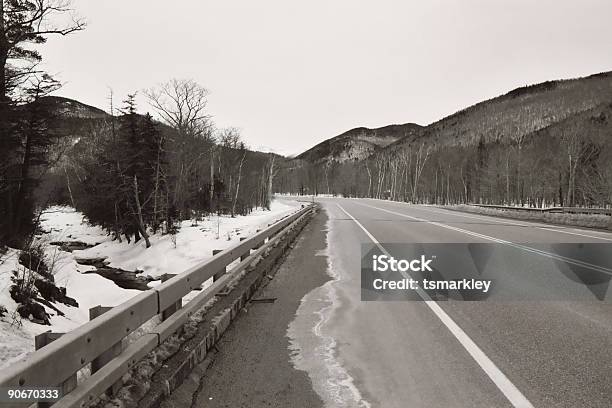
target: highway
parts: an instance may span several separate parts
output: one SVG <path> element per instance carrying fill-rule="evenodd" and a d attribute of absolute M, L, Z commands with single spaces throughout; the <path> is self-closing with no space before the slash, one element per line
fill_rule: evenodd
<path fill-rule="evenodd" d="M 537 295 L 552 295 L 551 288 L 574 285 L 560 273 L 559 260 L 529 249 L 531 244 L 582 243 L 612 244 L 611 232 L 554 226 L 451 211 L 435 207 L 365 199 L 319 198 L 323 210 L 310 223 L 272 281 L 258 296 L 277 299 L 273 304 L 255 304 L 224 334 L 217 356 L 196 388 L 197 393 L 177 391 L 163 406 L 250 407 L 266 406 L 325 407 L 455 407 L 459 408 L 534 407 L 612 407 L 612 308 L 608 302 L 563 300 L 564 292 L 555 301 L 537 301 Z M 431 300 L 361 301 L 361 244 L 385 247 L 386 243 L 493 243 L 511 248 L 501 268 L 508 277 L 494 284 L 511 286 L 509 291 L 536 299 L 529 301 L 435 301 Z"/>
<path fill-rule="evenodd" d="M 320 199 L 329 217 L 329 240 L 331 264 L 341 278 L 333 283 L 337 304 L 321 330 L 323 335 L 336 339 L 335 358 L 349 373 L 363 400 L 354 405 L 393 407 L 611 407 L 612 400 L 612 307 L 605 303 L 564 301 L 466 302 L 456 301 L 434 302 L 405 301 L 391 302 L 360 302 L 360 244 L 365 243 L 451 243 L 474 242 L 561 243 L 612 243 L 612 233 L 576 229 L 455 212 L 427 206 L 417 206 L 378 200 Z M 525 276 L 519 281 L 524 287 L 515 290 L 527 290 L 546 285 L 534 272 L 516 270 Z M 515 260 L 543 257 L 517 248 Z"/>

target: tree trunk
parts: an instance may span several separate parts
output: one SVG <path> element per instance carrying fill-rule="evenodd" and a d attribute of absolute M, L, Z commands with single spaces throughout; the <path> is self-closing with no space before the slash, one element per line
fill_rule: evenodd
<path fill-rule="evenodd" d="M 506 204 L 510 206 L 510 182 L 509 165 L 509 161 L 510 153 L 509 150 L 506 159 Z"/>
<path fill-rule="evenodd" d="M 568 156 L 569 161 L 568 174 L 568 181 L 567 179 L 568 185 L 566 201 L 566 204 L 571 207 L 572 205 L 573 200 L 572 195 L 572 183 L 573 173 L 572 156 L 570 153 Z"/>
<path fill-rule="evenodd" d="M 30 128 L 26 132 L 26 137 L 24 149 L 24 156 L 21 165 L 21 169 L 18 188 L 13 206 L 15 211 L 15 215 L 12 221 L 12 227 L 11 229 L 13 236 L 17 237 L 22 231 L 22 217 L 27 194 L 27 184 L 30 176 L 30 172 L 32 153 L 32 136 L 30 133 Z"/>
<path fill-rule="evenodd" d="M 438 170 L 436 167 L 435 180 L 434 198 L 434 203 L 437 204 L 438 204 Z"/>
<path fill-rule="evenodd" d="M 116 201 L 114 203 L 114 210 L 115 222 L 114 226 L 115 232 L 115 236 L 120 243 L 122 242 L 121 236 L 121 232 L 119 227 L 118 210 L 118 205 Z"/>
<path fill-rule="evenodd" d="M 214 188 L 214 145 L 212 145 L 210 151 L 210 179 L 209 194 L 209 198 L 210 212 L 213 213 Z"/>
<path fill-rule="evenodd" d="M 236 189 L 233 202 L 232 205 L 231 214 L 233 218 L 235 215 L 235 209 L 240 187 L 241 177 L 241 173 L 243 164 L 246 154 L 246 150 L 245 150 L 241 159 L 239 167 Z"/>
<path fill-rule="evenodd" d="M 429 147 L 423 159 L 422 155 L 422 151 L 425 144 L 422 144 L 418 152 L 416 160 L 415 169 L 414 185 L 412 193 L 412 201 L 414 204 L 417 200 L 417 191 L 419 180 L 426 163 L 428 159 L 429 153 Z"/>
<path fill-rule="evenodd" d="M 149 248 L 151 246 L 148 234 L 146 230 L 142 215 L 142 210 L 140 202 L 138 184 L 137 176 L 135 174 L 134 179 L 134 194 L 137 213 L 137 226 L 141 236 L 145 239 L 146 244 L 146 248 Z"/>
<path fill-rule="evenodd" d="M 326 184 L 327 195 L 331 194 L 330 193 L 329 181 L 328 177 L 329 163 L 328 161 L 325 166 L 324 172 Z"/>
<path fill-rule="evenodd" d="M 517 184 L 516 189 L 517 193 L 516 200 L 522 207 L 523 204 L 522 186 L 521 175 L 521 159 L 522 145 L 520 141 L 517 148 Z"/>
<path fill-rule="evenodd" d="M 74 199 L 72 192 L 69 176 L 67 170 L 65 166 L 64 165 L 64 170 L 66 178 L 67 190 L 68 190 L 71 202 L 73 208 L 77 208 L 76 207 Z"/>
<path fill-rule="evenodd" d="M 155 185 L 154 190 L 154 198 L 153 221 L 153 230 L 155 234 L 160 223 L 158 221 L 158 208 L 159 202 L 158 198 L 159 194 L 160 174 L 161 162 L 160 164 L 161 158 L 161 143 L 158 147 L 157 157 L 156 164 Z"/>
<path fill-rule="evenodd" d="M 445 203 L 446 205 L 450 204 L 450 166 L 449 164 L 449 169 L 447 174 L 446 193 L 446 201 Z"/>
<path fill-rule="evenodd" d="M 271 203 L 272 199 L 272 188 L 274 173 L 274 156 L 272 156 L 270 163 L 268 175 L 267 187 L 266 204 L 266 209 L 270 210 Z"/>
<path fill-rule="evenodd" d="M 366 159 L 365 164 L 368 175 L 369 180 L 367 196 L 369 198 L 371 198 L 371 194 L 372 178 L 371 172 L 368 165 L 368 161 Z"/>
<path fill-rule="evenodd" d="M 1 45 L 0 46 L 0 104 L 5 106 L 8 102 L 7 89 L 6 76 L 5 72 L 7 60 L 7 56 L 6 54 L 8 50 Z"/>
<path fill-rule="evenodd" d="M 0 0 L 0 104 L 4 104 L 8 101 L 7 94 L 7 89 L 6 66 L 8 57 L 9 47 L 8 41 L 6 37 L 6 34 L 4 22 L 5 18 L 4 13 L 4 0 Z"/>

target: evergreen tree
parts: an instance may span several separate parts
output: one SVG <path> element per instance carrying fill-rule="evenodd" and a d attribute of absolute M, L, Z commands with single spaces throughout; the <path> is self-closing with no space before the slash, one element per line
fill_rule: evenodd
<path fill-rule="evenodd" d="M 54 26 L 49 23 L 49 16 L 70 12 L 68 0 L 0 0 L 0 196 L 0 245 L 8 243 L 21 248 L 24 239 L 33 229 L 33 209 L 35 205 L 32 190 L 36 184 L 35 168 L 46 165 L 44 154 L 52 138 L 49 134 L 49 119 L 43 111 L 41 97 L 58 85 L 48 76 L 43 74 L 37 66 L 42 59 L 39 51 L 26 45 L 33 44 L 43 44 L 49 35 L 66 35 L 84 28 L 84 23 L 73 17 L 73 24 L 63 28 Z"/>
<path fill-rule="evenodd" d="M 9 156 L 3 172 L 8 181 L 5 185 L 6 201 L 5 213 L 6 223 L 3 229 L 7 235 L 3 240 L 13 246 L 19 247 L 27 236 L 33 233 L 34 227 L 33 215 L 34 211 L 34 190 L 38 183 L 43 169 L 48 166 L 48 156 L 50 148 L 58 139 L 56 118 L 53 111 L 47 106 L 43 97 L 58 88 L 59 84 L 48 76 L 44 75 L 39 78 L 35 78 L 30 88 L 26 90 L 27 104 L 12 108 L 11 120 L 8 125 L 10 138 L 6 137 L 12 144 Z"/>
<path fill-rule="evenodd" d="M 109 134 L 102 143 L 98 143 L 95 155 L 83 164 L 87 179 L 83 186 L 82 195 L 79 199 L 79 207 L 92 223 L 98 224 L 111 231 L 119 238 L 123 235 L 130 243 L 133 236 L 136 242 L 143 237 L 149 246 L 148 231 L 157 232 L 163 221 L 169 218 L 165 183 L 166 173 L 165 141 L 154 120 L 149 114 L 142 116 L 136 113 L 135 95 L 129 95 L 125 102 L 125 107 L 118 119 L 119 125 L 116 138 Z"/>
<path fill-rule="evenodd" d="M 164 218 L 164 185 L 163 181 L 166 173 L 166 166 L 165 141 L 157 125 L 154 121 L 151 115 L 147 113 L 143 119 L 141 125 L 141 137 L 140 156 L 142 163 L 142 173 L 140 176 L 141 184 L 141 191 L 146 199 L 147 205 L 144 212 L 147 225 L 151 226 L 154 232 L 158 230 L 161 222 Z"/>

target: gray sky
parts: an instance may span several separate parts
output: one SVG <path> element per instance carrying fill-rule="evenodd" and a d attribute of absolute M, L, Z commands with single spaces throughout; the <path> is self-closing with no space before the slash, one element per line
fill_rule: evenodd
<path fill-rule="evenodd" d="M 192 78 L 210 90 L 209 107 L 217 126 L 238 126 L 250 148 L 268 148 L 283 154 L 297 154 L 323 140 L 357 126 L 378 127 L 393 123 L 414 122 L 425 125 L 474 103 L 493 97 L 519 86 L 555 79 L 582 76 L 612 69 L 612 0 L 371 0 L 255 0 L 76 0 L 75 7 L 88 22 L 88 29 L 69 37 L 51 39 L 43 51 L 47 68 L 66 84 L 59 94 L 107 109 L 108 86 L 112 87 L 119 102 L 127 93 L 149 87 L 173 77 Z M 143 101 L 139 110 L 151 110 Z"/>

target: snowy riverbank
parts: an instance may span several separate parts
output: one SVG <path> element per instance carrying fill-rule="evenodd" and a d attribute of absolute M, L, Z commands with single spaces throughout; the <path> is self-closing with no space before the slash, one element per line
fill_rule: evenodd
<path fill-rule="evenodd" d="M 208 217 L 196 225 L 189 221 L 184 221 L 176 238 L 176 247 L 170 235 L 155 235 L 151 237 L 151 247 L 147 249 L 143 241 L 130 244 L 113 240 L 103 229 L 87 224 L 82 214 L 69 207 L 51 207 L 44 212 L 41 218 L 41 226 L 44 233 L 38 239 L 46 243 L 45 250 L 48 260 L 54 264 L 53 272 L 56 286 L 66 287 L 67 295 L 78 301 L 79 307 L 73 307 L 58 303 L 53 305 L 65 315 L 60 317 L 57 312 L 45 306 L 50 318 L 51 326 L 33 323 L 23 318 L 20 324 L 14 324 L 12 317 L 17 306 L 9 293 L 13 271 L 24 268 L 18 263 L 19 251 L 10 249 L 0 257 L 0 304 L 9 311 L 0 321 L 0 368 L 19 358 L 33 350 L 34 336 L 48 330 L 55 332 L 67 332 L 89 320 L 89 308 L 99 305 L 115 306 L 138 294 L 138 290 L 120 288 L 110 280 L 91 272 L 96 267 L 79 264 L 76 260 L 83 258 L 104 258 L 110 267 L 131 271 L 138 270 L 141 275 L 157 278 L 166 273 L 179 273 L 211 257 L 213 249 L 225 249 L 239 242 L 240 238 L 252 235 L 259 229 L 297 210 L 301 204 L 291 200 L 274 200 L 270 211 L 257 210 L 249 215 L 232 218 L 228 216 Z M 94 246 L 86 249 L 67 252 L 50 242 L 80 242 Z"/>

